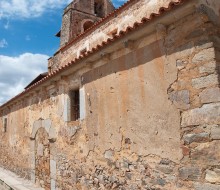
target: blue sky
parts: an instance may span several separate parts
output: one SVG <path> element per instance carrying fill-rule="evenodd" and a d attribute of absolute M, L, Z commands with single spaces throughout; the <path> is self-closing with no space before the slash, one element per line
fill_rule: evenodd
<path fill-rule="evenodd" d="M 0 105 L 22 91 L 27 84 L 40 73 L 47 70 L 47 59 L 55 53 L 59 45 L 59 39 L 54 36 L 60 29 L 61 23 L 61 19 L 64 7 L 73 0 L 49 0 L 45 1 L 39 0 L 0 0 L 0 90 Z M 113 0 L 113 4 L 117 7 L 125 3 L 128 0 Z"/>

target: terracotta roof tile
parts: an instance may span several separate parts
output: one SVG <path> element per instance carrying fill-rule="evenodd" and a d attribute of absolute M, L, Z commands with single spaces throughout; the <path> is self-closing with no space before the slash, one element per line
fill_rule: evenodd
<path fill-rule="evenodd" d="M 1 108 L 7 105 L 14 100 L 28 92 L 41 84 L 46 81 L 53 77 L 57 74 L 62 72 L 67 69 L 80 60 L 81 60 L 90 55 L 96 52 L 102 48 L 103 47 L 108 45 L 117 40 L 117 39 L 122 37 L 128 33 L 138 28 L 144 24 L 147 23 L 156 17 L 161 16 L 163 13 L 173 9 L 176 6 L 188 0 L 179 0 L 177 1 L 171 1 L 168 6 L 169 7 L 162 7 L 160 8 L 158 13 L 152 13 L 149 17 L 149 18 L 144 17 L 142 18 L 140 23 L 136 22 L 134 23 L 132 27 L 130 26 L 127 27 L 125 31 L 120 31 L 118 35 L 116 35 L 112 38 L 108 38 L 105 42 L 104 40 L 100 45 L 98 45 L 87 52 L 87 54 L 82 55 L 78 58 L 77 58 L 73 61 L 72 61 L 51 73 L 38 82 L 31 86 L 21 93 L 17 95 L 1 106 L 0 107 Z M 108 16 L 105 18 L 103 20 L 111 16 L 111 14 L 112 14 L 119 11 L 119 10 L 135 0 L 131 0 L 126 3 L 120 8 L 116 10 Z"/>

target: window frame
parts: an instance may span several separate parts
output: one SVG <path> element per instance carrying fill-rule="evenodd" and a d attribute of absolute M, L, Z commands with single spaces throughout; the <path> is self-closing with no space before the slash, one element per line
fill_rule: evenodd
<path fill-rule="evenodd" d="M 76 89 L 71 89 L 69 92 L 69 121 L 79 121 L 80 119 L 80 89 L 78 88 Z"/>

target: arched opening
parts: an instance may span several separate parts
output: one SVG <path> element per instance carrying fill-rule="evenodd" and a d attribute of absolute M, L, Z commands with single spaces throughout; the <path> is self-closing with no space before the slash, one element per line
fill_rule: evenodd
<path fill-rule="evenodd" d="M 40 128 L 37 132 L 35 142 L 35 166 L 36 184 L 38 184 L 38 185 L 46 190 L 50 190 L 51 188 L 50 168 L 50 143 L 48 139 L 48 137 L 49 137 L 47 132 L 44 128 Z"/>
<path fill-rule="evenodd" d="M 104 0 L 95 0 L 94 3 L 94 12 L 96 15 L 96 16 L 100 17 L 104 17 L 105 16 L 104 7 Z"/>
<path fill-rule="evenodd" d="M 57 152 L 55 150 L 56 147 L 55 144 L 57 136 L 55 128 L 52 125 L 52 123 L 50 119 L 42 120 L 44 119 L 39 119 L 34 122 L 32 132 L 30 137 L 31 143 L 31 176 L 32 182 L 37 184 L 42 187 L 46 190 L 54 190 L 56 187 L 56 163 L 55 159 L 56 155 L 53 153 Z"/>
<path fill-rule="evenodd" d="M 81 32 L 83 32 L 90 28 L 94 23 L 92 21 L 88 20 L 89 21 L 84 22 L 83 27 L 83 31 Z"/>

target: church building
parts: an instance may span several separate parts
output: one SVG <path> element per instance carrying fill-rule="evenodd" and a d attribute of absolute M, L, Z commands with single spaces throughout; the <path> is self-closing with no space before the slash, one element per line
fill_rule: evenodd
<path fill-rule="evenodd" d="M 40 74 L 25 87 L 24 91 L 0 106 L 0 168 L 10 171 L 23 178 L 31 181 L 38 189 L 51 190 L 220 190 L 220 0 L 130 0 L 116 10 L 110 0 L 73 0 L 64 10 L 62 17 L 62 25 L 60 31 L 55 31 L 57 37 L 61 41 L 58 49 L 48 61 L 48 71 Z M 3 182 L 0 175 L 0 187 Z"/>

